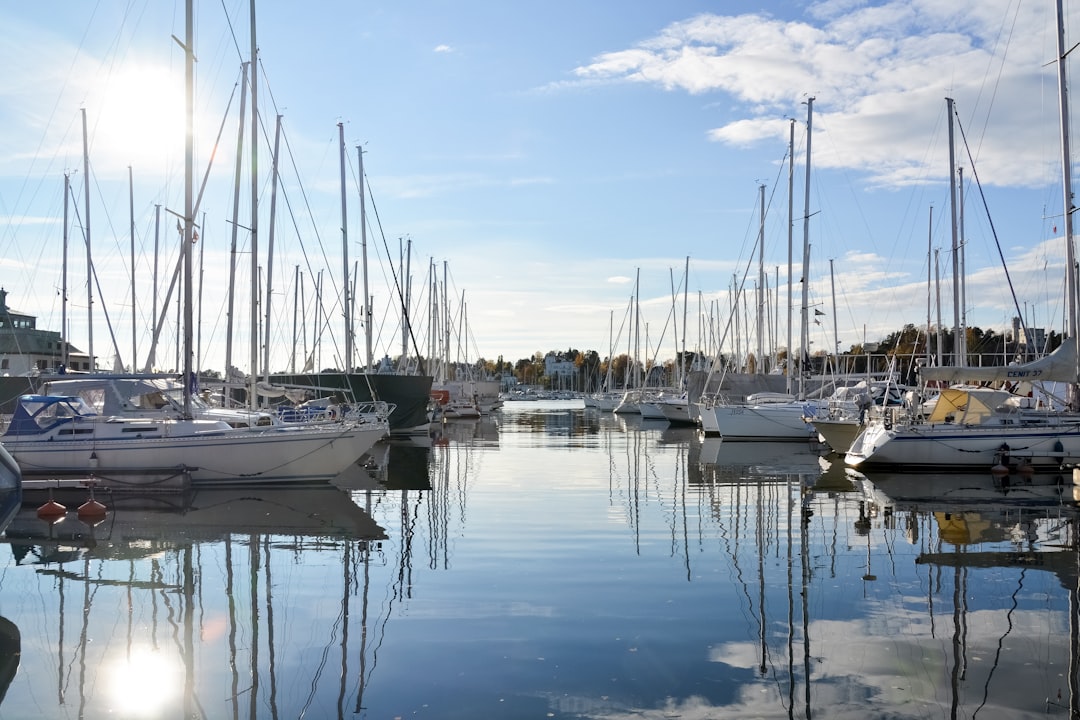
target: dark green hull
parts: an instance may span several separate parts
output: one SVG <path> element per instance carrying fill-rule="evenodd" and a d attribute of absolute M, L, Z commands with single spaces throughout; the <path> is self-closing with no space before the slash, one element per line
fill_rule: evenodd
<path fill-rule="evenodd" d="M 1 376 L 0 381 L 0 414 L 9 415 L 13 413 L 16 407 L 18 398 L 22 395 L 36 393 L 40 383 L 39 378 L 29 377 Z"/>
<path fill-rule="evenodd" d="M 389 419 L 391 433 L 405 433 L 426 428 L 429 422 L 428 407 L 433 379 L 431 376 L 326 372 L 308 374 L 278 374 L 270 376 L 270 382 L 274 384 L 293 385 L 340 389 L 348 391 L 357 402 L 380 400 L 396 406 Z"/>

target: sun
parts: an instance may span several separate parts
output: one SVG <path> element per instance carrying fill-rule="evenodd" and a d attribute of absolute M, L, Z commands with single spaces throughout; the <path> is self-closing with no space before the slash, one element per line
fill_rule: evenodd
<path fill-rule="evenodd" d="M 158 173 L 165 169 L 182 165 L 186 122 L 183 73 L 166 66 L 149 63 L 130 63 L 101 79 L 96 99 L 87 100 L 87 117 L 90 134 L 91 162 L 103 171 L 132 167 L 135 173 Z"/>

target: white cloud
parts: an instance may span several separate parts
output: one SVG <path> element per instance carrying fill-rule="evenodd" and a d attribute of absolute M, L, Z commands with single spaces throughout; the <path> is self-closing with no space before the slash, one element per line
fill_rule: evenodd
<path fill-rule="evenodd" d="M 928 2 L 868 4 L 849 1 L 816 4 L 811 15 L 825 21 L 821 26 L 759 14 L 733 16 L 703 15 L 669 25 L 654 37 L 628 49 L 603 54 L 574 70 L 575 77 L 592 82 L 630 82 L 650 84 L 669 92 L 724 93 L 744 109 L 732 111 L 737 117 L 709 131 L 710 139 L 737 147 L 786 140 L 789 130 L 784 117 L 807 96 L 815 96 L 815 131 L 831 134 L 832 151 L 815 155 L 816 166 L 867 171 L 873 184 L 901 186 L 915 181 L 927 164 L 927 147 L 936 128 L 941 126 L 945 97 L 955 97 L 958 115 L 976 137 L 980 179 L 985 183 L 1033 185 L 1046 179 L 1039 157 L 1053 129 L 1047 125 L 1045 107 L 1048 91 L 1053 99 L 1053 69 L 1039 53 L 1045 44 L 1025 41 L 1031 37 L 1046 38 L 1049 8 L 1028 8 L 1008 14 L 1006 2 L 979 3 L 977 7 Z"/>

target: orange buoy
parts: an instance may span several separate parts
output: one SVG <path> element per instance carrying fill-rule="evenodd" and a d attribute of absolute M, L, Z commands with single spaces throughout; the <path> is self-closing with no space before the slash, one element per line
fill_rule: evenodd
<path fill-rule="evenodd" d="M 44 504 L 37 509 L 36 513 L 39 518 L 51 522 L 57 522 L 62 519 L 66 515 L 67 509 L 64 505 L 56 502 L 50 497 L 49 501 Z"/>
<path fill-rule="evenodd" d="M 77 515 L 81 521 L 91 521 L 95 520 L 99 521 L 105 517 L 107 510 L 105 505 L 97 501 L 92 497 L 80 505 L 77 511 Z"/>
<path fill-rule="evenodd" d="M 92 481 L 87 483 L 90 495 L 88 500 L 78 507 L 77 514 L 79 519 L 92 525 L 99 523 L 103 520 L 107 512 L 106 506 L 96 500 L 94 492 L 96 484 Z"/>

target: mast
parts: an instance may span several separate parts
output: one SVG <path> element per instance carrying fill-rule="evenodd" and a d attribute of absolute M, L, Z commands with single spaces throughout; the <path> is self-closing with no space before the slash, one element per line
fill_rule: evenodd
<path fill-rule="evenodd" d="M 789 122 L 789 164 L 788 187 L 788 260 L 787 307 L 787 345 L 786 392 L 790 395 L 792 391 L 793 349 L 793 286 L 792 282 L 793 272 L 793 232 L 794 218 L 793 211 L 794 173 L 794 143 L 795 121 L 792 117 Z"/>
<path fill-rule="evenodd" d="M 408 341 L 411 330 L 411 315 L 410 311 L 411 303 L 411 237 L 405 241 L 404 260 L 402 274 L 402 283 L 404 290 L 402 297 L 402 333 L 401 342 L 402 352 L 401 356 L 402 360 L 400 367 L 408 367 L 404 362 L 408 356 L 409 345 Z"/>
<path fill-rule="evenodd" d="M 69 234 L 69 210 L 70 176 L 66 172 L 64 178 L 64 205 L 63 238 L 62 278 L 61 297 L 61 310 L 62 318 L 61 325 L 62 331 L 61 360 L 65 368 L 69 365 L 69 351 L 67 317 L 67 269 Z"/>
<path fill-rule="evenodd" d="M 641 369 L 638 365 L 638 361 L 640 356 L 640 308 L 639 304 L 640 290 L 640 268 L 638 268 L 636 273 L 634 307 L 635 333 L 634 358 L 633 357 L 634 374 L 633 374 L 635 389 L 642 388 Z"/>
<path fill-rule="evenodd" d="M 131 279 L 131 302 L 132 318 L 131 322 L 132 340 L 132 372 L 137 367 L 138 361 L 137 357 L 136 302 L 136 279 L 135 256 L 135 228 L 133 194 L 133 177 L 132 168 L 129 164 L 129 207 L 130 241 Z"/>
<path fill-rule="evenodd" d="M 968 362 L 967 324 L 966 305 L 966 264 L 965 255 L 966 249 L 964 201 L 963 166 L 960 166 L 957 171 L 958 213 L 958 241 L 960 277 L 959 298 L 960 335 L 958 348 L 964 365 Z"/>
<path fill-rule="evenodd" d="M 960 333 L 959 292 L 960 275 L 959 270 L 959 261 L 957 207 L 956 176 L 954 130 L 953 116 L 954 112 L 954 102 L 952 98 L 946 98 L 948 111 L 949 163 L 949 185 L 950 195 L 952 259 L 953 289 L 953 302 L 954 320 L 953 324 L 954 338 L 954 357 L 953 364 L 961 367 L 964 363 L 959 354 L 961 347 Z"/>
<path fill-rule="evenodd" d="M 834 344 L 833 353 L 834 357 L 838 357 L 840 344 L 838 332 L 838 324 L 836 306 L 835 279 L 834 272 L 834 259 L 830 258 L 829 262 L 830 270 L 830 277 L 832 301 L 832 310 L 834 330 Z M 838 367 L 834 369 L 838 372 Z"/>
<path fill-rule="evenodd" d="M 235 165 L 230 260 L 227 299 L 227 314 L 226 347 L 224 377 L 228 382 L 233 362 L 232 356 L 234 329 L 234 292 L 236 270 L 239 221 L 239 208 L 243 159 L 243 144 L 246 115 L 246 104 L 248 85 L 248 72 L 250 63 L 244 62 L 242 66 L 242 85 L 237 136 L 236 161 Z"/>
<path fill-rule="evenodd" d="M 685 390 L 687 372 L 686 361 L 686 343 L 688 308 L 688 288 L 689 256 L 687 256 L 684 270 L 683 317 L 682 353 L 679 366 L 680 370 L 680 380 L 679 387 Z"/>
<path fill-rule="evenodd" d="M 450 369 L 450 317 L 448 275 L 448 261 L 444 260 L 443 265 L 442 300 L 443 307 L 442 309 L 444 344 L 443 348 L 444 362 L 443 380 L 446 382 L 452 379 L 449 373 Z"/>
<path fill-rule="evenodd" d="M 803 259 L 801 325 L 803 359 L 809 361 L 808 296 L 809 266 L 810 245 L 809 240 L 810 196 L 811 158 L 812 119 L 812 106 L 815 98 L 811 97 L 807 101 L 807 113 L 805 182 L 803 229 Z M 801 368 L 799 380 L 799 399 L 805 399 L 805 382 L 806 368 Z"/>
<path fill-rule="evenodd" d="M 366 231 L 366 210 L 365 177 L 363 162 L 363 149 L 358 145 L 356 149 L 358 158 L 359 174 L 360 216 L 361 227 L 362 279 L 364 304 L 363 308 L 365 332 L 365 369 L 369 372 L 374 370 L 373 355 L 372 306 L 369 290 L 368 261 Z"/>
<path fill-rule="evenodd" d="M 193 155 L 193 107 L 194 103 L 193 6 L 192 0 L 186 2 L 185 34 L 185 133 L 185 172 L 184 215 L 182 249 L 184 273 L 183 292 L 184 315 L 183 328 L 183 356 L 184 416 L 189 419 L 192 415 L 192 384 L 193 362 L 192 267 L 194 164 Z"/>
<path fill-rule="evenodd" d="M 296 351 L 298 335 L 297 330 L 298 312 L 300 300 L 300 284 L 301 278 L 299 265 L 294 265 L 294 291 L 293 308 L 292 331 L 292 347 L 290 365 L 290 373 L 296 374 Z"/>
<path fill-rule="evenodd" d="M 161 205 L 156 203 L 155 208 L 154 253 L 152 289 L 152 318 L 156 319 L 158 316 L 158 285 L 159 269 L 158 265 L 159 259 L 160 223 Z M 152 338 L 150 350 L 148 355 L 147 368 L 151 368 L 156 361 L 156 347 L 157 333 L 155 332 Z"/>
<path fill-rule="evenodd" d="M 930 345 L 930 333 L 932 325 L 931 315 L 932 309 L 932 295 L 933 287 L 932 280 L 933 262 L 932 233 L 933 221 L 932 221 L 933 209 L 932 204 L 930 208 L 928 227 L 927 275 L 927 300 L 926 329 L 927 333 L 926 338 L 926 360 L 927 366 L 930 366 L 930 361 L 932 356 Z"/>
<path fill-rule="evenodd" d="M 345 340 L 345 372 L 351 372 L 353 365 L 353 343 L 352 310 L 350 302 L 350 291 L 348 249 L 345 151 L 343 123 L 338 123 L 339 137 L 339 156 L 341 199 L 342 244 L 343 276 L 343 287 L 342 310 L 344 314 Z"/>
<path fill-rule="evenodd" d="M 199 235 L 197 228 L 193 233 L 193 240 L 199 245 L 198 272 L 199 277 L 198 296 L 198 314 L 196 320 L 196 326 L 198 330 L 194 346 L 195 369 L 201 368 L 203 364 L 202 350 L 203 304 L 203 285 L 205 277 L 205 257 L 206 237 L 202 243 L 198 243 Z M 202 225 L 205 235 L 206 223 L 206 212 L 202 212 Z"/>
<path fill-rule="evenodd" d="M 609 312 L 609 351 L 604 391 L 611 392 L 615 389 L 612 386 L 614 358 L 613 320 L 613 310 Z"/>
<path fill-rule="evenodd" d="M 251 102 L 251 156 L 250 160 L 251 174 L 250 182 L 251 202 L 250 250 L 251 304 L 249 316 L 250 322 L 250 341 L 248 383 L 247 395 L 249 407 L 254 410 L 257 406 L 256 384 L 258 375 L 258 326 L 259 322 L 257 296 L 258 278 L 260 274 L 258 260 L 258 98 L 258 49 L 256 35 L 256 21 L 255 0 L 250 0 L 249 8 L 251 80 L 250 84 Z"/>
<path fill-rule="evenodd" d="M 760 216 L 758 242 L 758 285 L 756 295 L 756 312 L 757 358 L 758 372 L 765 372 L 764 351 L 764 313 L 765 281 L 763 258 L 765 219 L 765 184 L 760 184 L 759 189 L 759 212 Z"/>
<path fill-rule="evenodd" d="M 936 295 L 937 329 L 937 363 L 939 367 L 944 364 L 943 345 L 943 331 L 941 319 L 941 298 L 940 283 L 939 250 L 934 250 L 934 275 Z"/>
<path fill-rule="evenodd" d="M 1068 125 L 1069 117 L 1065 67 L 1065 45 L 1063 8 L 1061 0 L 1057 0 L 1056 7 L 1058 38 L 1057 36 L 1060 120 L 1064 218 L 1063 227 L 1066 250 L 1066 293 L 1068 304 L 1068 324 L 1067 331 L 1074 345 L 1080 350 L 1080 333 L 1078 329 L 1076 262 L 1072 225 L 1073 202 L 1071 186 L 1071 157 L 1068 136 Z M 1075 409 L 1078 405 L 1076 386 L 1072 385 L 1068 404 Z M 1080 365 L 1078 365 L 1076 377 L 1080 380 Z M 1080 364 L 1080 353 L 1077 360 Z"/>
<path fill-rule="evenodd" d="M 93 341 L 93 272 L 91 248 L 90 193 L 89 159 L 87 137 L 86 111 L 84 107 L 81 111 L 82 121 L 84 180 L 84 228 L 86 251 L 87 285 L 88 337 L 89 368 L 92 372 L 96 369 Z"/>
<path fill-rule="evenodd" d="M 276 218 L 276 201 L 278 182 L 278 170 L 279 146 L 282 117 L 279 113 L 276 117 L 274 148 L 272 157 L 271 190 L 271 198 L 269 222 L 267 257 L 267 272 L 265 296 L 264 321 L 263 366 L 264 379 L 269 383 L 270 351 L 271 323 L 272 310 L 271 293 L 273 274 L 273 261 Z"/>

